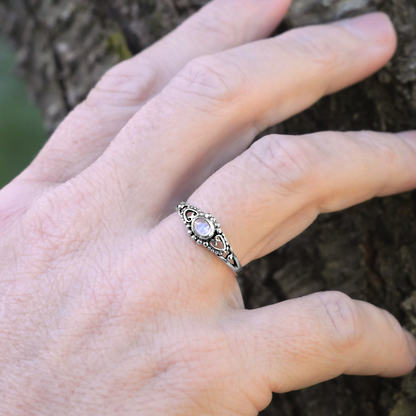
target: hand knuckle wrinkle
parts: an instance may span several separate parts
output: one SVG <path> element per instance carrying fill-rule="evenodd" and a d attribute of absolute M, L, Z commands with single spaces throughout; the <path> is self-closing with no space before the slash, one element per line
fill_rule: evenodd
<path fill-rule="evenodd" d="M 355 302 L 348 296 L 341 292 L 323 292 L 316 295 L 323 313 L 327 318 L 326 323 L 329 324 L 330 331 L 329 335 L 331 344 L 338 350 L 353 349 L 362 342 L 362 318 Z"/>
<path fill-rule="evenodd" d="M 291 193 L 295 193 L 303 191 L 308 188 L 316 178 L 315 165 L 312 154 L 308 148 L 294 138 L 287 138 L 283 136 L 268 136 L 253 144 L 249 150 L 249 168 L 255 170 L 268 182 L 275 188 L 282 189 L 282 188 Z"/>
<path fill-rule="evenodd" d="M 336 65 L 340 58 L 339 45 L 325 32 L 319 27 L 309 27 L 290 30 L 283 35 L 290 45 L 292 52 L 299 52 L 303 58 L 307 58 L 309 62 L 313 62 L 320 65 L 327 66 Z"/>
<path fill-rule="evenodd" d="M 85 106 L 94 108 L 110 104 L 116 105 L 135 106 L 145 102 L 157 91 L 158 87 L 162 82 L 162 77 L 159 68 L 154 64 L 143 61 L 135 62 L 128 60 L 117 65 L 104 74 L 101 79 L 88 95 L 85 101 Z"/>
<path fill-rule="evenodd" d="M 205 56 L 207 57 L 198 58 L 188 63 L 171 82 L 170 86 L 175 92 L 179 91 L 188 95 L 195 96 L 199 101 L 202 97 L 203 102 L 207 102 L 211 105 L 222 107 L 235 101 L 242 94 L 245 83 L 245 78 L 243 72 L 237 64 L 228 59 L 215 56 Z"/>
<path fill-rule="evenodd" d="M 231 23 L 231 20 L 227 11 L 221 8 L 209 6 L 204 8 L 201 12 L 195 15 L 194 18 L 189 20 L 188 24 L 193 25 L 197 30 L 200 33 L 205 37 L 209 37 L 209 39 L 212 43 L 219 44 L 233 45 L 237 43 L 240 37 L 241 30 Z"/>

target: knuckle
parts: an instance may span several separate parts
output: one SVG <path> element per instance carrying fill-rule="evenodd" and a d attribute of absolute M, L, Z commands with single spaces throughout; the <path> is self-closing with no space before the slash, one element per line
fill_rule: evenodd
<path fill-rule="evenodd" d="M 235 63 L 231 57 L 221 57 L 217 55 L 212 55 L 194 59 L 185 66 L 170 83 L 169 87 L 173 89 L 176 97 L 178 89 L 181 93 L 185 93 L 187 97 L 191 97 L 190 101 L 194 105 L 196 104 L 192 97 L 194 97 L 198 100 L 202 100 L 205 109 L 206 104 L 214 107 L 221 108 L 237 100 L 243 94 L 246 83 L 245 75 L 239 66 Z"/>
<path fill-rule="evenodd" d="M 236 26 L 230 23 L 231 20 L 228 11 L 223 7 L 213 6 L 215 7 L 210 6 L 206 7 L 194 16 L 194 18 L 189 20 L 188 24 L 193 25 L 200 34 L 208 34 L 209 38 L 213 44 L 221 44 L 230 45 L 238 44 L 243 31 L 238 29 Z"/>
<path fill-rule="evenodd" d="M 154 361 L 160 367 L 165 368 L 174 363 L 178 366 L 184 368 L 191 374 L 196 386 L 203 390 L 212 387 L 212 377 L 230 377 L 234 372 L 236 368 L 236 362 L 232 358 L 231 352 L 229 348 L 229 341 L 227 336 L 212 328 L 205 327 L 201 330 L 193 328 L 191 333 L 189 330 L 182 332 L 181 337 L 177 336 L 179 331 L 175 327 L 175 334 L 171 335 L 170 339 L 175 340 L 169 347 L 154 351 Z"/>
<path fill-rule="evenodd" d="M 64 225 L 65 219 L 63 213 L 63 206 L 57 202 L 53 196 L 55 192 L 46 192 L 36 201 L 32 210 L 30 211 L 25 219 L 27 225 L 31 228 L 34 238 L 41 241 L 54 236 L 58 238 L 66 234 L 67 229 Z"/>
<path fill-rule="evenodd" d="M 19 220 L 26 210 L 34 196 L 34 192 L 30 183 L 29 187 L 24 181 L 19 181 L 16 179 L 0 189 L 0 233 L 6 233 L 15 222 Z"/>
<path fill-rule="evenodd" d="M 128 60 L 120 63 L 108 70 L 90 92 L 85 100 L 85 104 L 90 107 L 97 107 L 103 104 L 122 105 L 127 106 L 129 105 L 134 106 L 147 101 L 157 90 L 162 81 L 161 80 L 162 75 L 157 65 L 142 58 L 139 62 L 132 60 Z"/>
<path fill-rule="evenodd" d="M 309 62 L 313 62 L 325 66 L 332 66 L 337 64 L 340 58 L 339 46 L 334 42 L 332 37 L 328 36 L 327 32 L 322 31 L 322 28 L 313 26 L 309 27 L 293 29 L 282 35 L 288 43 L 291 53 L 296 52 L 300 53 L 303 58 L 307 58 Z"/>
<path fill-rule="evenodd" d="M 33 242 L 33 246 L 38 252 L 53 253 L 58 257 L 63 254 L 76 251 L 83 242 L 89 240 L 85 237 L 92 232 L 93 224 L 92 226 L 90 212 L 91 208 L 87 208 L 84 200 L 80 193 L 69 182 L 53 189 L 47 190 L 38 198 L 34 202 L 31 207 L 27 212 L 23 219 L 24 232 L 29 242 Z"/>
<path fill-rule="evenodd" d="M 252 145 L 246 153 L 248 156 L 244 163 L 246 164 L 246 168 L 256 172 L 267 183 L 275 190 L 289 194 L 305 192 L 309 189 L 316 180 L 317 172 L 317 164 L 314 155 L 314 150 L 310 144 L 305 139 L 275 135 L 271 135 L 263 138 Z"/>
<path fill-rule="evenodd" d="M 380 133 L 369 131 L 360 131 L 357 136 L 354 133 L 354 138 L 356 138 L 362 146 L 375 156 L 375 160 L 379 163 L 386 167 L 386 171 L 389 171 L 390 167 L 395 165 L 398 163 L 399 155 L 396 148 L 397 140 L 395 136 L 386 134 L 385 136 L 380 135 Z"/>
<path fill-rule="evenodd" d="M 329 341 L 336 350 L 352 349 L 356 347 L 361 343 L 363 336 L 361 321 L 361 314 L 355 302 L 347 295 L 341 292 L 333 291 L 329 292 L 316 293 L 316 299 L 319 308 L 318 313 L 326 318 L 323 322 L 329 329 Z"/>

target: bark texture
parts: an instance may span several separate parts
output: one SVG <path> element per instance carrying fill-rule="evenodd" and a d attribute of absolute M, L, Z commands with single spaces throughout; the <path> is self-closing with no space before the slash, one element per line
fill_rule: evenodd
<path fill-rule="evenodd" d="M 390 311 L 416 333 L 416 192 L 393 197 L 374 200 L 343 212 L 320 216 L 314 225 L 293 241 L 266 257 L 249 265 L 241 282 L 247 307 L 252 308 L 322 290 L 340 290 L 355 298 L 369 301 Z M 46 125 L 50 131 L 82 99 L 97 80 L 110 66 L 138 52 L 165 34 L 202 6 L 205 0 L 0 0 L 0 25 L 12 40 L 18 52 L 19 70 L 28 81 L 34 98 L 43 111 Z M 399 50 L 392 62 L 376 75 L 357 86 L 322 100 L 312 108 L 269 131 L 292 134 L 299 134 L 322 130 L 350 130 L 371 129 L 383 131 L 396 131 L 416 128 L 416 3 L 412 0 L 294 0 L 290 13 L 282 26 L 284 30 L 297 26 L 331 21 L 373 10 L 383 10 L 392 17 L 399 35 Z M 270 416 L 416 416 L 416 374 L 404 378 L 389 380 L 370 377 L 343 377 L 300 391 L 276 396 L 271 404 L 262 414 Z"/>

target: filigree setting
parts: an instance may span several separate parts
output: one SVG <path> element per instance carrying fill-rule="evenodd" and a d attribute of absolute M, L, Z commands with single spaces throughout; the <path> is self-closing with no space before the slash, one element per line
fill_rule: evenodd
<path fill-rule="evenodd" d="M 235 272 L 238 274 L 242 271 L 242 267 L 231 248 L 222 230 L 220 225 L 216 220 L 214 216 L 184 202 L 179 203 L 176 208 L 176 209 L 182 220 L 186 226 L 191 239 L 195 241 L 199 245 L 203 246 L 215 254 Z"/>

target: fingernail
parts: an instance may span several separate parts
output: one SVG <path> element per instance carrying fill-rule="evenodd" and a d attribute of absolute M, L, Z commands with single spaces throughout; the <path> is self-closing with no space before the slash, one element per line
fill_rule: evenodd
<path fill-rule="evenodd" d="M 406 330 L 404 330 L 408 343 L 410 349 L 414 356 L 416 357 L 416 340 L 414 336 L 409 332 Z"/>
<path fill-rule="evenodd" d="M 377 42 L 384 42 L 391 41 L 391 38 L 396 36 L 394 27 L 389 17 L 385 13 L 377 12 L 350 19 L 345 20 L 340 23 L 356 35 L 366 40 L 371 40 Z"/>

